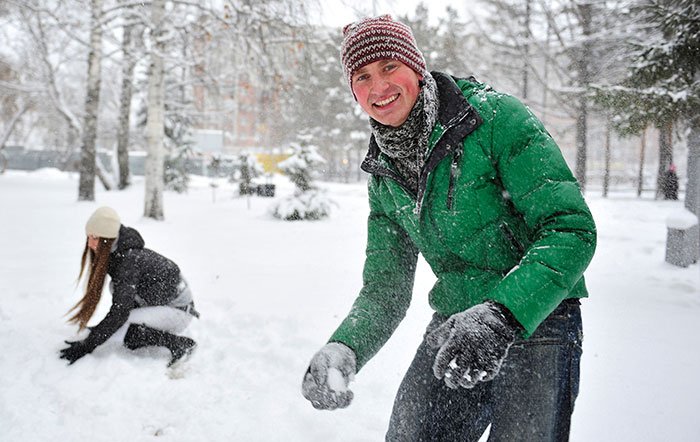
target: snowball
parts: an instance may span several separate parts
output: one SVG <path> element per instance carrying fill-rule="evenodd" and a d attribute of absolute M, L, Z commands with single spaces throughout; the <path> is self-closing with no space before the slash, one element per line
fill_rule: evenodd
<path fill-rule="evenodd" d="M 329 368 L 327 376 L 327 382 L 330 389 L 336 392 L 343 392 L 347 391 L 347 386 L 343 374 L 336 368 Z"/>

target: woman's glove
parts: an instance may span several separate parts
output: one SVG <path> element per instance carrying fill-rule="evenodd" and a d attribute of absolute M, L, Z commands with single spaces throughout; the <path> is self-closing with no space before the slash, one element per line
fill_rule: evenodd
<path fill-rule="evenodd" d="M 447 386 L 454 389 L 459 387 L 472 388 L 478 383 L 493 380 L 498 373 L 509 348 L 514 341 L 518 328 L 517 322 L 506 308 L 493 302 L 484 302 L 452 316 L 425 339 L 432 348 L 439 348 L 433 367 L 434 375 L 439 379 L 444 379 Z"/>
<path fill-rule="evenodd" d="M 353 393 L 348 388 L 349 382 L 354 379 L 356 371 L 356 357 L 354 352 L 344 344 L 333 342 L 325 345 L 312 359 L 307 370 L 302 383 L 302 392 L 305 398 L 309 400 L 314 408 L 329 410 L 348 407 L 353 398 Z"/>
<path fill-rule="evenodd" d="M 61 352 L 60 358 L 68 360 L 70 365 L 93 350 L 94 349 L 85 344 L 85 341 L 63 341 L 70 346 L 59 351 Z"/>

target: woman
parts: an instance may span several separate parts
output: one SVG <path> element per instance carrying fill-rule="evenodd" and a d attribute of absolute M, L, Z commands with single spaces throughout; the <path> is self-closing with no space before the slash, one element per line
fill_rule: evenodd
<path fill-rule="evenodd" d="M 80 280 L 87 264 L 89 268 L 85 295 L 69 312 L 78 311 L 68 320 L 78 325 L 80 330 L 87 328 L 91 331 L 87 338 L 81 341 L 66 341 L 69 347 L 62 349 L 60 357 L 73 363 L 107 341 L 123 342 L 124 346 L 132 350 L 148 346 L 163 346 L 171 351 L 169 367 L 191 354 L 196 345 L 195 341 L 187 337 L 175 335 L 187 327 L 193 317 L 199 317 L 192 300 L 191 293 L 176 264 L 158 253 L 144 247 L 144 240 L 135 229 L 122 225 L 118 214 L 110 207 L 101 207 L 95 211 L 86 223 L 86 243 L 81 261 Z M 111 277 L 112 306 L 105 318 L 93 327 L 86 327 L 101 297 L 106 275 Z"/>

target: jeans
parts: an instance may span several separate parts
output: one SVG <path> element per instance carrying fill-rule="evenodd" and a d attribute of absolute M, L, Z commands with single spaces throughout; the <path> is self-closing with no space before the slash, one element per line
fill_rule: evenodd
<path fill-rule="evenodd" d="M 490 423 L 489 442 L 511 442 L 518 441 L 555 442 L 568 440 L 572 413 L 579 386 L 579 369 L 582 350 L 582 327 L 579 300 L 566 300 L 556 308 L 527 340 L 518 339 L 511 347 L 498 375 L 492 381 L 479 383 L 472 389 L 451 389 L 433 375 L 432 367 L 437 350 L 431 348 L 423 341 L 399 388 L 395 401 L 386 440 L 394 442 L 425 441 L 455 442 L 460 441 L 478 441 Z M 426 331 L 426 336 L 445 321 L 446 317 L 435 314 Z"/>

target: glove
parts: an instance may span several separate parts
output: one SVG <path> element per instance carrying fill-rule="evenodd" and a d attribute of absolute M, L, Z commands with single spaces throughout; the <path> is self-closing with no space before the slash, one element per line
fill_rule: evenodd
<path fill-rule="evenodd" d="M 60 358 L 68 360 L 70 365 L 87 354 L 91 353 L 92 349 L 87 346 L 84 341 L 63 341 L 70 346 L 59 351 L 61 352 Z"/>
<path fill-rule="evenodd" d="M 314 355 L 304 376 L 302 387 L 303 396 L 310 401 L 314 408 L 318 409 L 331 410 L 338 408 L 345 408 L 352 402 L 353 394 L 348 388 L 349 382 L 354 379 L 356 371 L 356 357 L 354 352 L 344 344 L 333 342 L 324 346 Z"/>
<path fill-rule="evenodd" d="M 453 315 L 426 338 L 428 345 L 438 350 L 433 367 L 434 375 L 439 379 L 443 379 L 448 387 L 454 389 L 459 387 L 472 388 L 478 383 L 492 380 L 498 373 L 509 348 L 514 341 L 518 327 L 517 322 L 503 306 L 490 302 L 485 302 Z"/>

